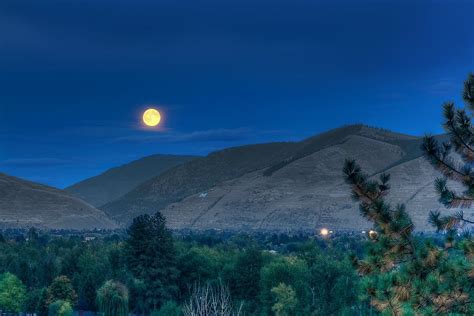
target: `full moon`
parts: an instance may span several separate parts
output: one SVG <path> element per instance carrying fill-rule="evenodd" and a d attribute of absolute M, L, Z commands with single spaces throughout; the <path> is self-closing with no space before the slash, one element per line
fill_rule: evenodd
<path fill-rule="evenodd" d="M 147 109 L 143 114 L 143 121 L 145 125 L 152 127 L 156 126 L 160 123 L 161 119 L 161 116 L 159 111 L 155 109 L 151 108 L 149 109 Z"/>

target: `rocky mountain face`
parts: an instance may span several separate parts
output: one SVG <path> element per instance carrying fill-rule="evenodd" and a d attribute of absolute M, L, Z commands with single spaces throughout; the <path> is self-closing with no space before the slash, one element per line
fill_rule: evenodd
<path fill-rule="evenodd" d="M 107 203 L 115 200 L 133 189 L 138 185 L 150 179 L 159 175 L 169 169 L 197 158 L 196 156 L 166 155 L 151 155 L 118 167 L 110 169 L 99 175 L 85 180 L 64 189 L 73 195 L 78 197 L 97 207 L 101 206 Z"/>
<path fill-rule="evenodd" d="M 143 183 L 117 200 L 107 204 L 101 208 L 114 219 L 123 224 L 129 223 L 134 216 L 159 210 L 165 215 L 171 228 L 203 230 L 207 229 L 287 231 L 313 230 L 325 227 L 335 230 L 361 230 L 371 227 L 359 214 L 357 204 L 351 200 L 349 187 L 344 183 L 341 169 L 346 158 L 355 158 L 368 174 L 375 176 L 385 171 L 392 175 L 392 189 L 388 198 L 393 204 L 405 202 L 418 230 L 431 230 L 427 220 L 429 211 L 440 209 L 433 183 L 438 174 L 421 155 L 419 138 L 358 125 L 354 125 L 333 130 L 299 142 L 263 144 L 226 149 L 175 167 Z"/>
<path fill-rule="evenodd" d="M 88 230 L 96 228 L 101 229 L 114 229 L 119 226 L 103 212 L 64 191 L 3 174 L 0 173 L 0 227 L 3 228 L 9 227 L 24 228 L 35 226 L 35 227 L 51 229 L 86 229 Z"/>

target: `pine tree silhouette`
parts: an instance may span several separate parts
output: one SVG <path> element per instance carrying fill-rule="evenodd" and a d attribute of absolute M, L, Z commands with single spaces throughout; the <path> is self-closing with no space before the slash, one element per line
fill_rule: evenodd
<path fill-rule="evenodd" d="M 374 229 L 368 235 L 370 241 L 365 259 L 352 258 L 362 277 L 363 298 L 370 300 L 370 303 L 384 315 L 413 315 L 474 314 L 473 267 L 474 243 L 469 234 L 465 233 L 458 238 L 457 234 L 464 225 L 474 223 L 474 220 L 466 219 L 462 210 L 452 215 L 442 215 L 438 212 L 431 212 L 428 219 L 438 231 L 446 232 L 446 240 L 443 246 L 439 246 L 433 241 L 420 237 L 413 233 L 414 225 L 403 204 L 392 207 L 385 199 L 390 188 L 389 184 L 390 176 L 384 173 L 375 179 L 363 173 L 361 169 L 354 160 L 346 160 L 343 170 L 346 182 L 351 185 L 353 197 L 359 202 L 361 215 L 374 224 Z M 445 127 L 451 142 L 439 143 L 434 136 L 426 136 L 423 141 L 422 149 L 426 157 L 444 176 L 434 183 L 444 206 L 464 208 L 470 206 L 474 199 L 474 172 L 472 168 L 474 160 L 474 133 L 471 123 L 471 117 L 464 109 L 456 109 L 453 103 L 444 104 Z M 470 74 L 465 83 L 463 97 L 471 111 L 474 111 L 474 75 Z M 458 193 L 448 188 L 448 179 L 461 182 L 466 188 L 464 192 Z"/>

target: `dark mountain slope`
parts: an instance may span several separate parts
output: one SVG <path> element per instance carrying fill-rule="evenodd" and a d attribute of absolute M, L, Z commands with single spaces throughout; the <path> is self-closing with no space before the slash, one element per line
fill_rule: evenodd
<path fill-rule="evenodd" d="M 99 175 L 85 180 L 66 188 L 65 190 L 78 197 L 97 207 L 117 199 L 131 190 L 140 184 L 152 178 L 173 167 L 190 161 L 198 157 L 195 156 L 163 155 L 152 155 L 115 168 L 110 169 Z"/>
<path fill-rule="evenodd" d="M 188 196 L 205 190 L 223 181 L 239 177 L 247 173 L 265 168 L 289 156 L 297 147 L 298 143 L 273 143 L 267 144 L 251 145 L 227 149 L 212 153 L 206 157 L 196 159 L 180 166 L 175 167 L 145 182 L 117 200 L 100 207 L 113 218 L 127 224 L 134 216 L 144 213 L 157 211 L 165 207 L 170 203 L 176 202 Z"/>
<path fill-rule="evenodd" d="M 264 171 L 264 175 L 269 176 L 274 172 L 299 159 L 303 158 L 327 147 L 343 143 L 349 135 L 358 135 L 373 139 L 380 140 L 388 143 L 401 144 L 406 145 L 403 147 L 419 147 L 417 138 L 412 136 L 396 133 L 381 129 L 368 127 L 360 124 L 356 125 L 351 125 L 331 130 L 309 138 L 299 143 L 298 149 L 293 155 L 282 161 L 270 167 Z M 407 152 L 412 151 L 411 148 Z M 420 152 L 418 148 L 418 153 Z"/>

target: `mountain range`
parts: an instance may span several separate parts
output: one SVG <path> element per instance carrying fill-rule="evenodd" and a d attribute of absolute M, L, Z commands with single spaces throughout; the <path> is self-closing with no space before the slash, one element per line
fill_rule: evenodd
<path fill-rule="evenodd" d="M 418 230 L 431 230 L 427 220 L 429 211 L 443 209 L 434 190 L 434 181 L 439 175 L 423 157 L 420 150 L 421 138 L 362 125 L 351 125 L 332 130 L 298 142 L 284 142 L 250 145 L 225 149 L 210 154 L 204 157 L 154 155 L 107 171 L 102 174 L 69 187 L 64 191 L 42 186 L 3 175 L 1 179 L 15 179 L 25 187 L 37 186 L 43 189 L 34 194 L 25 189 L 0 200 L 0 218 L 4 218 L 4 223 L 13 223 L 18 216 L 12 212 L 22 206 L 21 215 L 30 212 L 35 219 L 29 222 L 24 219 L 19 222 L 49 227 L 69 227 L 75 225 L 73 219 L 79 217 L 83 219 L 78 228 L 101 226 L 105 228 L 126 227 L 136 215 L 161 211 L 167 219 L 169 227 L 175 229 L 205 230 L 210 229 L 240 231 L 311 231 L 325 227 L 335 230 L 361 230 L 371 227 L 360 215 L 357 204 L 351 199 L 350 188 L 344 183 L 341 169 L 346 158 L 356 159 L 366 172 L 374 177 L 383 172 L 391 173 L 391 191 L 387 198 L 392 204 L 405 203 Z M 50 203 L 43 203 L 41 214 L 27 204 L 36 204 L 36 199 Z M 87 218 L 101 218 L 89 224 Z M 40 197 L 40 192 L 49 195 Z M 49 216 L 47 207 L 52 208 Z M 0 192 L 6 189 L 0 185 Z"/>
<path fill-rule="evenodd" d="M 440 209 L 433 183 L 439 175 L 423 157 L 420 150 L 421 138 L 359 125 L 351 125 L 326 132 L 299 142 L 263 144 L 226 149 L 171 169 L 145 182 L 115 201 L 101 207 L 110 217 L 126 225 L 134 216 L 159 210 L 166 216 L 169 226 L 174 229 L 220 229 L 224 230 L 307 231 L 326 227 L 339 230 L 362 230 L 371 226 L 359 215 L 358 207 L 351 198 L 350 189 L 343 181 L 341 169 L 346 158 L 355 158 L 368 174 L 375 176 L 383 172 L 392 174 L 392 190 L 388 198 L 393 203 L 405 203 L 415 222 L 417 229 L 430 230 L 427 218 L 429 211 Z"/>

